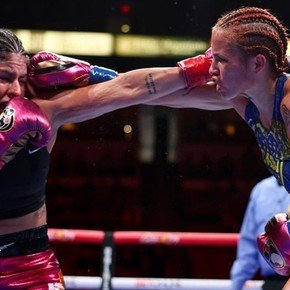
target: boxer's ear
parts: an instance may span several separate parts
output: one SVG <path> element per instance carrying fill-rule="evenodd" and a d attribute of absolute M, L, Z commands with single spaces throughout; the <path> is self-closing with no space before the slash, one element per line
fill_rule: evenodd
<path fill-rule="evenodd" d="M 254 58 L 254 68 L 256 72 L 258 72 L 264 69 L 266 65 L 267 61 L 266 57 L 262 54 L 257 54 Z"/>

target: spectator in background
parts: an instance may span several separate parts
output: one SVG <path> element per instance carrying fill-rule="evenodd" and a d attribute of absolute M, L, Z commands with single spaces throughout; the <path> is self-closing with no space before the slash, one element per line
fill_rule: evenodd
<path fill-rule="evenodd" d="M 287 192 L 284 187 L 279 185 L 275 177 L 271 176 L 259 182 L 253 189 L 251 193 L 250 198 L 244 217 L 240 233 L 240 238 L 237 249 L 237 257 L 231 269 L 231 290 L 242 290 L 246 281 L 252 279 L 259 270 L 264 282 L 262 289 L 265 290 L 281 290 L 289 277 L 281 276 L 276 273 L 267 263 L 259 252 L 257 246 L 257 236 L 263 231 L 266 224 L 269 219 L 278 212 L 287 212 L 288 208 L 290 205 L 290 196 Z"/>

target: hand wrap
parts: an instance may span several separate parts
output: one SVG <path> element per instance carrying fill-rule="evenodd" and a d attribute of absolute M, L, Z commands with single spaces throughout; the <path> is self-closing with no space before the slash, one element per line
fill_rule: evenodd
<path fill-rule="evenodd" d="M 63 56 L 45 51 L 41 51 L 33 56 L 30 60 L 30 64 L 28 68 L 28 81 L 33 88 L 38 89 L 45 90 L 80 87 L 91 84 L 98 83 L 110 80 L 117 76 L 117 72 L 107 68 L 91 65 L 87 62 L 80 60 Z"/>
<path fill-rule="evenodd" d="M 274 216 L 269 220 L 265 227 L 265 232 L 259 235 L 257 238 L 258 249 L 267 262 L 278 274 L 288 276 L 290 273 L 290 240 L 289 231 L 290 227 L 289 220 L 287 214 L 280 213 Z"/>
<path fill-rule="evenodd" d="M 202 85 L 206 83 L 211 80 L 211 76 L 209 73 L 209 69 L 211 65 L 212 61 L 212 53 L 211 49 L 208 49 L 205 53 L 204 55 L 200 55 L 183 60 L 178 62 L 177 64 L 180 68 L 182 72 L 187 88 L 191 88 Z"/>

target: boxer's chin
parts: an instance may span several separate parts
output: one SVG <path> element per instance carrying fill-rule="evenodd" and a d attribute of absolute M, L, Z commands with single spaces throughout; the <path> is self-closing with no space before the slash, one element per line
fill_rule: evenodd
<path fill-rule="evenodd" d="M 0 108 L 2 109 L 6 107 L 8 102 L 9 102 L 10 99 L 7 97 L 3 97 L 5 98 L 0 99 Z"/>
<path fill-rule="evenodd" d="M 228 99 L 228 97 L 224 89 L 218 84 L 216 84 L 216 89 L 217 93 L 222 97 L 220 98 L 227 99 Z"/>

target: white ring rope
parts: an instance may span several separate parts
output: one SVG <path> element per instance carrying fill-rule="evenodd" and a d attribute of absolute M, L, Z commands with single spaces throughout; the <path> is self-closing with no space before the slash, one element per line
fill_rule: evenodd
<path fill-rule="evenodd" d="M 222 279 L 185 279 L 163 278 L 138 278 L 116 277 L 112 277 L 112 286 L 113 290 L 166 290 L 230 290 L 230 280 Z M 84 290 L 91 289 L 100 289 L 102 280 L 101 277 L 75 276 L 65 276 L 65 280 L 67 289 L 80 289 Z M 245 285 L 243 290 L 262 290 L 263 281 L 247 281 L 246 285 Z"/>

